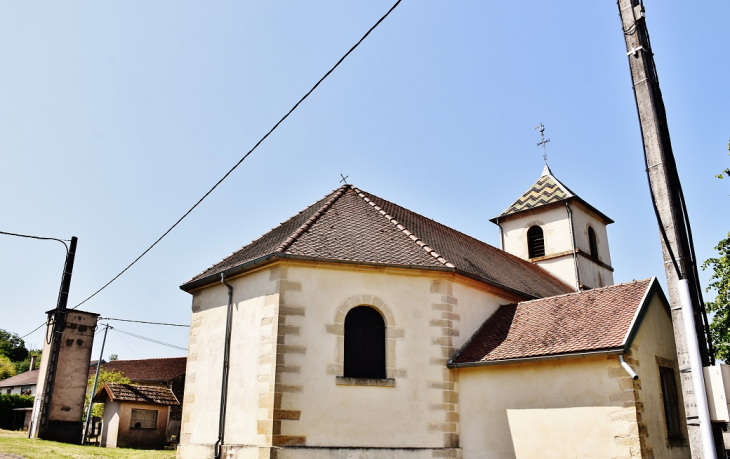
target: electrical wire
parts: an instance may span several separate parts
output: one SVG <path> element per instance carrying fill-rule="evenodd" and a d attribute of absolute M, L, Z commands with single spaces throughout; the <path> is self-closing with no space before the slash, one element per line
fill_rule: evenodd
<path fill-rule="evenodd" d="M 122 342 L 124 342 L 127 347 L 139 358 L 141 358 L 137 352 L 131 347 L 117 330 L 117 329 L 113 327 L 109 327 L 111 328 L 115 331 Z"/>
<path fill-rule="evenodd" d="M 186 212 L 166 231 L 140 255 L 112 279 L 84 300 L 70 309 L 75 309 L 85 303 L 103 290 L 122 275 L 135 264 L 163 239 L 226 179 L 250 154 L 254 152 L 263 141 L 278 128 L 280 124 L 284 121 L 298 108 L 300 104 L 312 94 L 317 88 L 369 35 L 372 31 L 380 25 L 401 2 L 403 0 L 397 0 L 393 6 L 342 56 L 330 70 L 325 73 L 304 96 L 300 98 L 288 112 L 228 171 L 227 173 Z"/>
<path fill-rule="evenodd" d="M 32 334 L 44 326 L 47 325 L 46 322 L 44 322 L 32 331 L 20 337 L 20 339 L 22 339 Z"/>
<path fill-rule="evenodd" d="M 158 322 L 143 321 L 113 318 L 105 317 L 99 317 L 99 320 L 107 320 L 127 322 L 147 324 L 156 325 L 170 326 L 179 327 L 190 327 L 189 325 L 181 324 L 164 323 Z"/>
<path fill-rule="evenodd" d="M 178 346 L 153 339 L 132 333 L 121 330 L 115 327 L 114 330 L 118 331 L 118 332 L 144 340 L 158 344 L 181 350 L 187 351 L 187 348 Z"/>
<path fill-rule="evenodd" d="M 0 234 L 19 237 L 35 239 L 40 240 L 52 240 L 57 241 L 62 243 L 66 248 L 67 254 L 69 249 L 66 243 L 70 240 L 64 240 L 56 238 L 46 237 L 35 236 L 15 233 L 0 231 Z"/>

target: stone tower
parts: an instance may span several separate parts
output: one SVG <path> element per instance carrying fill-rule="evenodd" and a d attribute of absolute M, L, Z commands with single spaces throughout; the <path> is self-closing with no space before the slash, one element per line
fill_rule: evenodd
<path fill-rule="evenodd" d="M 579 197 L 559 181 L 546 164 L 540 178 L 521 196 L 499 216 L 490 220 L 499 226 L 503 250 L 514 255 L 535 263 L 577 290 L 596 288 L 614 284 L 607 235 L 607 225 L 613 223 L 611 219 Z"/>

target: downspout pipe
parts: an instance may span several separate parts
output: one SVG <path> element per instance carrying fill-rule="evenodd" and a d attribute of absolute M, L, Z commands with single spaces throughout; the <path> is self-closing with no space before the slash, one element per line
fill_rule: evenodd
<path fill-rule="evenodd" d="M 639 377 L 635 372 L 629 365 L 625 360 L 623 355 L 619 354 L 618 358 L 621 365 L 625 370 L 631 377 L 634 381 L 639 379 Z"/>
<path fill-rule="evenodd" d="M 222 376 L 222 383 L 220 399 L 218 438 L 214 447 L 215 459 L 221 459 L 221 451 L 224 440 L 227 401 L 229 372 L 230 350 L 232 322 L 232 301 L 233 287 L 225 281 L 225 271 L 221 275 L 221 281 L 228 289 L 228 297 L 226 319 L 226 326 Z"/>
<path fill-rule="evenodd" d="M 581 291 L 581 285 L 580 274 L 578 266 L 578 262 L 576 248 L 576 241 L 575 237 L 573 219 L 572 210 L 570 207 L 568 202 L 566 200 L 566 207 L 569 219 L 571 236 L 572 250 L 575 271 L 576 281 L 576 291 Z"/>

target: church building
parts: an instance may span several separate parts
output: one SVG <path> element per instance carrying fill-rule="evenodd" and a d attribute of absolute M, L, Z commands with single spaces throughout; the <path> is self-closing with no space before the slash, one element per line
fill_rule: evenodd
<path fill-rule="evenodd" d="M 689 458 L 687 432 L 671 318 L 667 300 L 655 278 L 614 285 L 606 226 L 613 221 L 562 184 L 546 166 L 538 181 L 492 222 L 500 226 L 501 250 L 347 183 L 180 286 L 192 295 L 192 311 L 179 458 L 311 459 L 552 458 Z"/>

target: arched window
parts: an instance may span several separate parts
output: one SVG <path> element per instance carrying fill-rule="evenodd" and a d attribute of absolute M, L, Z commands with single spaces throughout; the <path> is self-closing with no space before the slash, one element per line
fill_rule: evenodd
<path fill-rule="evenodd" d="M 345 318 L 344 353 L 344 376 L 354 378 L 371 378 L 386 379 L 385 342 L 385 323 L 383 318 L 377 310 L 366 306 L 359 306 L 350 310 Z"/>
<path fill-rule="evenodd" d="M 592 258 L 598 259 L 598 256 L 597 241 L 595 232 L 592 227 L 588 227 L 588 234 L 590 250 L 590 254 Z"/>
<path fill-rule="evenodd" d="M 527 233 L 528 243 L 528 248 L 529 258 L 533 258 L 545 256 L 545 245 L 544 241 L 543 230 L 537 225 L 530 227 Z"/>

